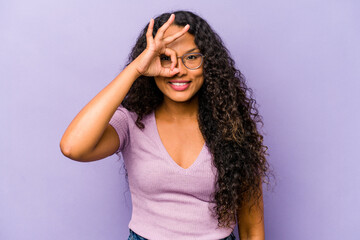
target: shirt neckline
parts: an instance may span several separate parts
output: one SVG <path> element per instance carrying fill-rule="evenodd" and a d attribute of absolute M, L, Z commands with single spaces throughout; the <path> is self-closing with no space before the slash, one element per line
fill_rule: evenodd
<path fill-rule="evenodd" d="M 160 137 L 160 134 L 159 134 L 156 122 L 155 114 L 155 110 L 153 110 L 153 111 L 151 114 L 151 118 L 153 126 L 154 131 L 155 139 L 160 147 L 160 149 L 166 158 L 173 166 L 181 171 L 183 171 L 187 172 L 191 170 L 197 166 L 199 164 L 206 146 L 206 142 L 204 142 L 203 146 L 200 152 L 195 160 L 188 168 L 184 168 L 177 164 L 170 155 L 163 144 Z"/>

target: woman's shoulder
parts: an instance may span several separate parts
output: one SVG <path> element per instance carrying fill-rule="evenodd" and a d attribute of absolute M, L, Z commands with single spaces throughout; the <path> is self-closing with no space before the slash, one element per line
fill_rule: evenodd
<path fill-rule="evenodd" d="M 117 108 L 115 112 L 113 117 L 119 116 L 118 117 L 126 118 L 127 119 L 129 123 L 135 123 L 138 117 L 138 115 L 137 113 L 126 108 L 124 105 L 120 104 Z M 145 120 L 147 120 L 151 115 L 151 113 L 143 117 L 142 122 Z"/>
<path fill-rule="evenodd" d="M 135 122 L 136 121 L 137 115 L 136 113 L 129 110 L 121 104 L 117 107 L 117 108 L 112 118 L 122 119 L 125 120 L 125 118 L 128 122 L 135 118 Z"/>
<path fill-rule="evenodd" d="M 116 112 L 120 112 L 126 115 L 132 115 L 137 113 L 131 111 L 121 104 L 117 107 L 117 108 L 115 112 L 116 114 Z"/>

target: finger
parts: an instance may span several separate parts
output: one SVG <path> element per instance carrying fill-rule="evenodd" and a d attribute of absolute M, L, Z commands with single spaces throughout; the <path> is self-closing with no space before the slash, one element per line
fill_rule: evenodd
<path fill-rule="evenodd" d="M 172 71 L 170 68 L 162 68 L 160 72 L 159 76 L 167 77 L 171 77 L 178 73 L 179 71 L 179 69 L 178 68 L 174 68 Z"/>
<path fill-rule="evenodd" d="M 188 23 L 183 29 L 175 34 L 171 35 L 172 36 L 167 37 L 163 40 L 165 44 L 168 44 L 172 42 L 183 35 L 189 30 L 190 26 Z"/>
<path fill-rule="evenodd" d="M 177 64 L 177 57 L 176 53 L 173 49 L 167 48 L 166 47 L 164 54 L 168 56 L 170 56 L 171 60 L 171 65 L 170 69 L 173 70 Z"/>
<path fill-rule="evenodd" d="M 156 36 L 155 34 L 155 39 L 161 39 L 163 37 L 164 33 L 169 27 L 173 22 L 175 18 L 175 14 L 171 14 L 169 18 L 158 30 Z"/>
<path fill-rule="evenodd" d="M 152 37 L 154 23 L 154 19 L 150 18 L 152 19 L 150 20 L 146 34 L 147 46 L 149 46 L 153 41 L 153 35 Z"/>

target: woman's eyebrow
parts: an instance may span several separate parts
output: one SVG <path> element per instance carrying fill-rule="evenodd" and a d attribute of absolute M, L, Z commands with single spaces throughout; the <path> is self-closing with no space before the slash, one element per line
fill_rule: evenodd
<path fill-rule="evenodd" d="M 194 48 L 189 50 L 184 53 L 188 53 L 194 51 L 194 50 L 199 48 L 196 47 Z"/>

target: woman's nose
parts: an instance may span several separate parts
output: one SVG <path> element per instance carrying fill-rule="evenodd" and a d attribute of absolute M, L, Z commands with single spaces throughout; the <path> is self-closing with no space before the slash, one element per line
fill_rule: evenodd
<path fill-rule="evenodd" d="M 188 69 L 186 67 L 182 61 L 181 57 L 178 57 L 177 64 L 176 66 L 179 70 L 180 71 L 176 74 L 181 75 L 182 75 L 186 74 Z"/>

